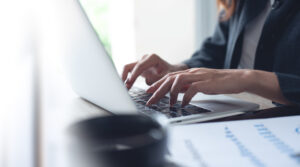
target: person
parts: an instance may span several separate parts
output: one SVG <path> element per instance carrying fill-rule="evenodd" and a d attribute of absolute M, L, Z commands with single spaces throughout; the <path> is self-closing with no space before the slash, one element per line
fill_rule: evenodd
<path fill-rule="evenodd" d="M 165 94 L 170 93 L 170 105 L 175 104 L 179 93 L 184 93 L 182 107 L 188 104 L 196 93 L 201 92 L 207 94 L 232 94 L 236 93 L 247 92 L 258 95 L 271 100 L 276 103 L 284 105 L 300 105 L 300 9 L 300 0 L 218 0 L 219 14 L 219 21 L 213 35 L 205 40 L 199 50 L 193 54 L 191 58 L 180 64 L 170 64 L 155 54 L 144 55 L 139 61 L 125 65 L 122 75 L 122 79 L 129 90 L 139 75 L 144 76 L 146 83 L 150 86 L 147 92 L 153 94 L 147 103 L 148 106 L 159 101 Z"/>

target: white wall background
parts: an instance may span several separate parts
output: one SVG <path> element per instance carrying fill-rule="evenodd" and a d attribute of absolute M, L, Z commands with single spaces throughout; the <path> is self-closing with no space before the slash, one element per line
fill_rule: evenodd
<path fill-rule="evenodd" d="M 125 64 L 141 58 L 143 55 L 148 54 L 155 53 L 171 63 L 179 63 L 188 58 L 200 47 L 202 42 L 205 38 L 213 33 L 215 25 L 217 19 L 216 0 L 121 0 L 112 0 L 111 10 L 112 20 L 111 30 L 112 44 L 112 53 L 115 64 L 119 72 L 122 71 L 122 68 Z"/>
<path fill-rule="evenodd" d="M 195 25 L 196 27 L 195 35 L 196 37 L 196 49 L 198 49 L 201 45 L 203 41 L 204 40 L 210 35 L 212 35 L 215 29 L 215 26 L 217 22 L 218 14 L 217 9 L 216 0 L 195 0 L 196 5 L 195 6 L 196 10 L 194 14 L 196 15 Z"/>
<path fill-rule="evenodd" d="M 111 0 L 110 11 L 111 20 L 110 21 L 110 33 L 112 52 L 112 57 L 114 61 L 116 67 L 120 74 L 122 70 L 124 65 L 131 62 L 135 61 L 137 59 L 136 55 L 135 26 L 134 0 Z"/>
<path fill-rule="evenodd" d="M 135 3 L 136 36 L 136 52 L 138 58 L 147 53 L 156 53 L 167 60 L 172 63 L 176 63 L 180 62 L 184 59 L 189 57 L 195 49 L 195 43 L 196 39 L 195 32 L 196 31 L 195 20 L 196 15 L 195 14 L 195 0 L 150 0 L 136 0 Z"/>

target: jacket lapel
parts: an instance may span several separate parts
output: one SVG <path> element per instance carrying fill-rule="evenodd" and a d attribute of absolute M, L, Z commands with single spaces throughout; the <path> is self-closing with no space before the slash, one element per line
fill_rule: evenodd
<path fill-rule="evenodd" d="M 280 42 L 280 40 L 282 33 L 283 33 L 286 26 L 295 14 L 295 12 L 299 11 L 300 5 L 299 0 L 282 0 L 277 2 L 280 3 L 277 8 L 272 10 L 269 16 L 266 21 L 258 46 L 255 59 L 255 69 L 265 70 L 268 71 L 272 71 L 273 69 L 273 63 L 275 58 L 273 52 L 276 45 L 276 43 Z"/>
<path fill-rule="evenodd" d="M 270 0 L 240 0 L 236 10 L 236 14 L 233 16 L 232 21 L 232 27 L 230 27 L 230 37 L 228 43 L 226 59 L 225 61 L 224 68 L 236 68 L 238 64 L 238 60 L 240 60 L 240 53 L 236 53 L 236 49 L 239 48 L 240 51 L 243 43 L 239 43 L 240 47 L 238 47 L 237 46 L 243 34 L 246 25 L 262 12 L 265 8 L 268 1 Z M 233 59 L 235 60 L 233 63 Z"/>

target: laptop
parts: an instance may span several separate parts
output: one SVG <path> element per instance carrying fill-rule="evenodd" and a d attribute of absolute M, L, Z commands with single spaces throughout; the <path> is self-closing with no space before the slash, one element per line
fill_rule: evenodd
<path fill-rule="evenodd" d="M 121 79 L 111 59 L 94 29 L 82 6 L 78 0 L 70 0 L 67 5 L 68 9 L 65 13 L 64 31 L 62 38 L 64 41 L 63 51 L 64 49 L 64 65 L 66 72 L 68 78 L 74 91 L 81 97 L 86 100 L 114 114 L 143 114 L 147 115 L 160 114 L 165 115 L 171 123 L 177 123 L 182 124 L 198 122 L 221 118 L 236 115 L 242 114 L 250 110 L 256 110 L 259 106 L 253 103 L 247 102 L 221 95 L 213 96 L 208 96 L 201 94 L 197 94 L 194 99 L 199 100 L 192 100 L 191 104 L 181 109 L 180 101 L 172 107 L 169 106 L 169 100 L 167 96 L 162 99 L 156 104 L 149 107 L 145 105 L 151 94 L 147 94 L 144 89 L 135 87 L 128 91 Z"/>

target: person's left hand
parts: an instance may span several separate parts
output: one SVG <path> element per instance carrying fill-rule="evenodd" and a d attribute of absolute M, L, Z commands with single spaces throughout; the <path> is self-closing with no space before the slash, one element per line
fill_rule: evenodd
<path fill-rule="evenodd" d="M 150 86 L 147 92 L 153 94 L 147 103 L 148 106 L 157 102 L 169 92 L 170 92 L 170 105 L 173 105 L 177 102 L 178 94 L 182 92 L 185 93 L 183 98 L 182 105 L 183 106 L 187 105 L 191 100 L 196 93 L 201 92 L 205 94 L 227 94 L 240 93 L 246 91 L 248 82 L 247 79 L 247 75 L 250 70 L 245 70 L 237 69 L 233 70 L 231 69 L 227 70 L 221 69 L 194 68 L 187 70 L 170 73 L 165 76 Z"/>

